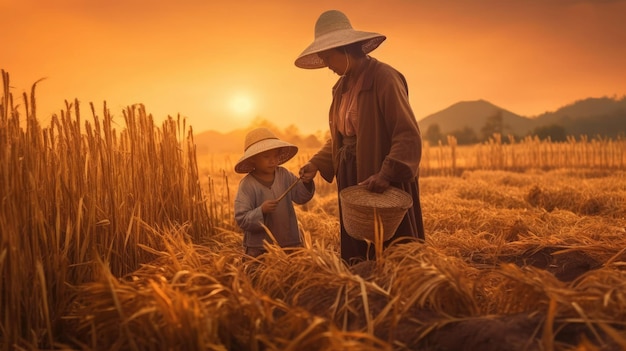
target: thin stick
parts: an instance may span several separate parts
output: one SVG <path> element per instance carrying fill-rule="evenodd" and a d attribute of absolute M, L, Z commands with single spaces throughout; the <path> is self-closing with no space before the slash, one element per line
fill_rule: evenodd
<path fill-rule="evenodd" d="M 302 178 L 298 178 L 295 182 L 290 185 L 287 189 L 277 200 L 277 202 L 279 202 L 294 188 L 301 179 Z"/>

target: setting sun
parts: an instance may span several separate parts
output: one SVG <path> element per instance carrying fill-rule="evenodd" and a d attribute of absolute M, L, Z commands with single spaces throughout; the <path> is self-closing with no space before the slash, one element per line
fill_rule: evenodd
<path fill-rule="evenodd" d="M 229 103 L 229 109 L 237 118 L 247 119 L 253 117 L 251 116 L 254 112 L 255 104 L 253 99 L 249 95 L 245 93 L 237 93 L 230 98 Z"/>

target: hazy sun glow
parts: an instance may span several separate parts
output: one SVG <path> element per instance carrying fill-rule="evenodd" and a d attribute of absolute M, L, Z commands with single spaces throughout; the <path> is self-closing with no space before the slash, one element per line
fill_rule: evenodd
<path fill-rule="evenodd" d="M 254 113 L 255 103 L 252 97 L 248 93 L 240 92 L 235 94 L 230 98 L 228 106 L 233 115 L 239 118 L 243 119 L 247 119 L 251 118 Z"/>

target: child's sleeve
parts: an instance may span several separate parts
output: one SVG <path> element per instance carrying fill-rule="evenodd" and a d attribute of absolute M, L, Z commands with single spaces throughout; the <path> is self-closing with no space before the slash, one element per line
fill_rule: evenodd
<path fill-rule="evenodd" d="M 291 191 L 291 195 L 292 201 L 298 204 L 303 204 L 311 200 L 315 192 L 315 184 L 313 180 L 309 184 L 304 184 L 301 180 Z M 291 182 L 295 182 L 298 178 L 294 175 L 290 173 Z"/>
<path fill-rule="evenodd" d="M 257 207 L 254 189 L 246 185 L 245 182 L 241 182 L 234 203 L 234 210 L 235 220 L 241 229 L 245 231 L 253 231 L 262 229 L 262 225 L 264 219 L 260 203 Z"/>

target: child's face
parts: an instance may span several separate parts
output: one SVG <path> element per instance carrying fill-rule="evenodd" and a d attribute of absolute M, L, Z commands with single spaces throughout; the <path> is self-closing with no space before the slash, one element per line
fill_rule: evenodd
<path fill-rule="evenodd" d="M 272 149 L 274 150 L 269 150 L 256 155 L 251 158 L 251 161 L 254 165 L 256 173 L 265 174 L 273 174 L 279 162 L 280 150 L 278 149 Z"/>

